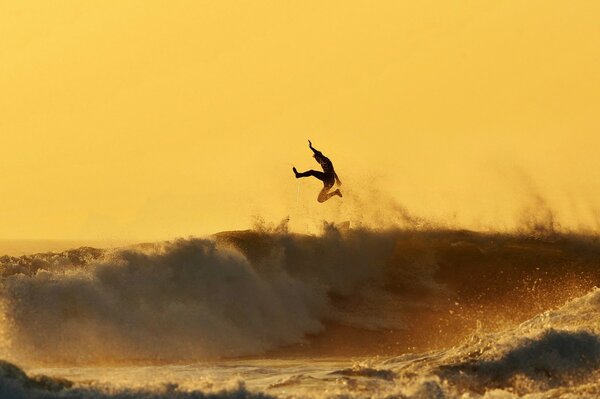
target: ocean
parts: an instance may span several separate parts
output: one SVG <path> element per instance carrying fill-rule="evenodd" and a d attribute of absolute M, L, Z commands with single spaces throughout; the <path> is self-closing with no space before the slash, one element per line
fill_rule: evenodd
<path fill-rule="evenodd" d="M 326 225 L 321 234 L 305 235 L 288 232 L 285 228 L 224 232 L 212 236 L 109 248 L 80 247 L 50 252 L 4 255 L 0 263 L 0 398 L 171 398 L 272 397 L 341 398 L 583 398 L 600 397 L 600 275 L 600 242 L 595 234 L 543 231 L 505 233 L 442 229 L 373 229 Z"/>

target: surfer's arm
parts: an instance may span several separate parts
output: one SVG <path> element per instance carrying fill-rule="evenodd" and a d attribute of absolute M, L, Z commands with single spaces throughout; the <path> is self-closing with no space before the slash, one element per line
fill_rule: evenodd
<path fill-rule="evenodd" d="M 312 145 L 312 144 L 310 140 L 308 140 L 309 144 L 309 148 L 316 154 L 321 154 L 321 152 L 315 149 Z"/>
<path fill-rule="evenodd" d="M 338 177 L 337 173 L 334 172 L 334 174 L 337 185 L 342 185 L 342 183 Z"/>

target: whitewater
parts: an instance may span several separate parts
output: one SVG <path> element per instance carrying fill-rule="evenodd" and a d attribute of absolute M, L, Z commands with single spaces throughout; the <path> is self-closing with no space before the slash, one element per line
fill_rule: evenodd
<path fill-rule="evenodd" d="M 0 398 L 106 398 L 335 397 L 466 398 L 600 398 L 600 281 L 600 242 L 595 234 L 547 231 L 506 233 L 430 228 L 351 228 L 347 225 L 325 224 L 321 234 L 293 234 L 284 227 L 225 232 L 204 238 L 192 238 L 107 249 L 84 247 L 58 252 L 0 257 L 0 360 Z"/>

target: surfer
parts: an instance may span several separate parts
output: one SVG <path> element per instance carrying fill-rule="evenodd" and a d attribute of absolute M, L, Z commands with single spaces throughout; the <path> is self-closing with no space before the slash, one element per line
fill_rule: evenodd
<path fill-rule="evenodd" d="M 309 148 L 313 151 L 315 160 L 321 165 L 323 172 L 313 170 L 309 170 L 305 172 L 299 173 L 295 167 L 292 168 L 296 178 L 308 177 L 311 176 L 315 177 L 323 182 L 324 187 L 320 192 L 317 200 L 321 203 L 326 201 L 330 198 L 335 195 L 342 197 L 342 194 L 338 188 L 334 192 L 329 192 L 336 182 L 339 187 L 341 183 L 330 160 L 319 151 L 314 148 L 310 140 L 308 140 L 309 144 Z"/>

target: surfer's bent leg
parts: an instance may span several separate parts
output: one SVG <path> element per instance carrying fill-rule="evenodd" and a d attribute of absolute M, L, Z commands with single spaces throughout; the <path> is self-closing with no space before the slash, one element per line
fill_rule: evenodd
<path fill-rule="evenodd" d="M 332 192 L 327 192 L 333 187 L 334 183 L 331 181 L 327 181 L 325 182 L 324 183 L 324 187 L 320 192 L 317 199 L 318 202 L 322 203 L 326 201 L 335 195 L 342 197 L 342 195 L 339 189 L 336 189 L 336 190 Z"/>

